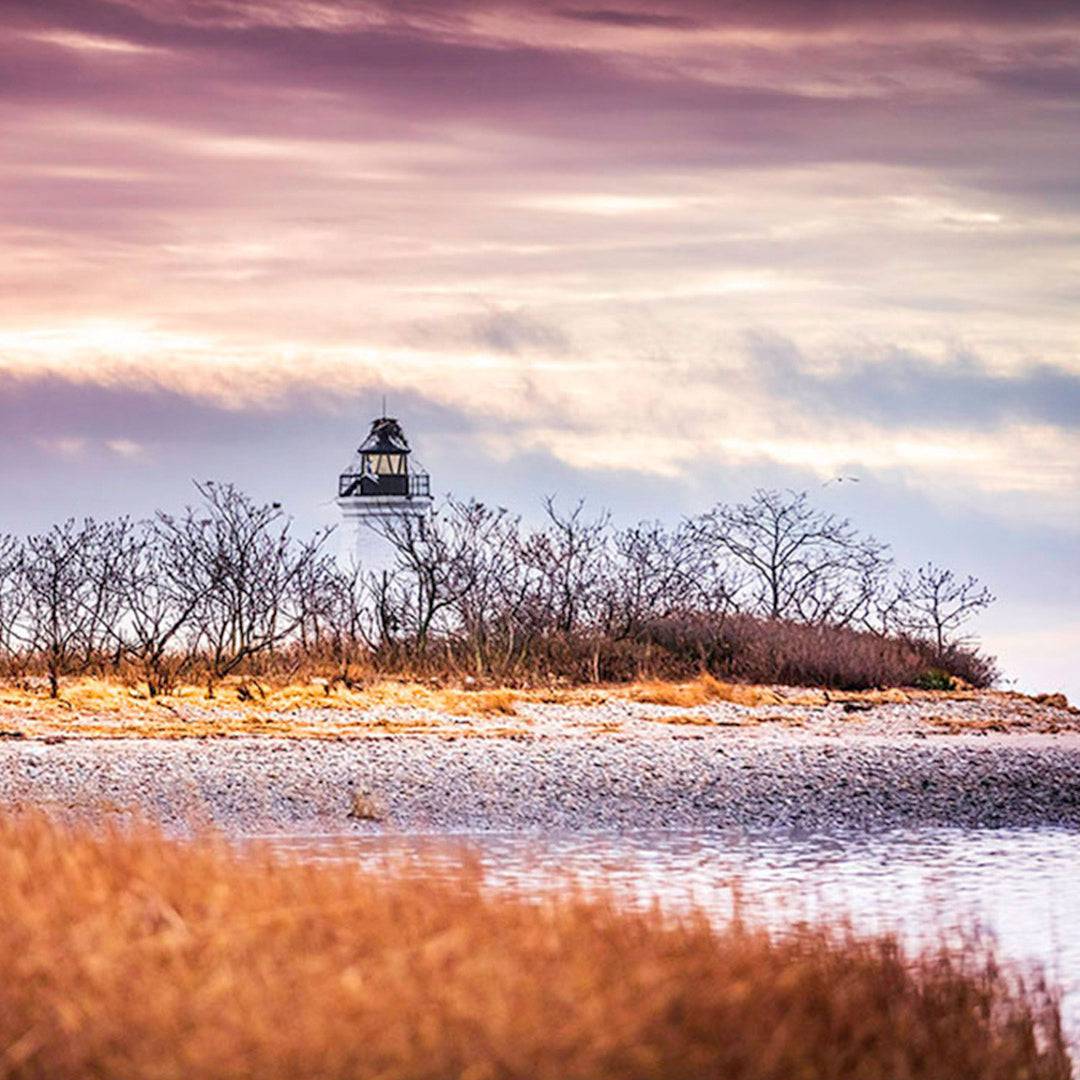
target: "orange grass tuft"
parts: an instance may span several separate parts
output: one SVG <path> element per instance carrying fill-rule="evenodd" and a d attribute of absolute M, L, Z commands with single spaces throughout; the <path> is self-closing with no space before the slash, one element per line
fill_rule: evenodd
<path fill-rule="evenodd" d="M 440 701 L 442 709 L 455 715 L 492 715 L 517 716 L 516 701 L 522 696 L 519 692 L 509 689 L 488 690 L 459 692 L 450 690 L 444 690 L 436 693 L 436 699 Z"/>
<path fill-rule="evenodd" d="M 628 695 L 632 700 L 644 703 L 686 707 L 702 705 L 712 701 L 723 701 L 752 706 L 780 704 L 782 698 L 769 687 L 749 686 L 722 682 L 707 674 L 703 674 L 692 683 L 670 683 L 658 682 L 639 684 L 628 689 Z"/>
<path fill-rule="evenodd" d="M 679 707 L 690 707 L 703 704 L 709 700 L 707 696 L 697 684 L 672 684 L 660 682 L 649 682 L 628 689 L 627 695 L 631 700 L 643 703 Z"/>
<path fill-rule="evenodd" d="M 0 818 L 0 1076 L 21 1080 L 141 1077 L 176 1080 L 236 1077 L 443 1080 L 447 1077 L 548 1080 L 620 1080 L 719 1077 L 729 1080 L 789 1080 L 794 1077 L 929 1080 L 1068 1080 L 1070 1068 L 1052 996 L 1037 986 L 1015 989 L 990 958 L 972 951 L 909 957 L 890 939 L 805 927 L 774 937 L 739 924 L 720 931 L 698 914 L 676 920 L 657 911 L 622 910 L 612 900 L 589 900 L 571 890 L 532 901 L 486 888 L 475 870 L 429 880 L 417 865 L 364 873 L 347 863 L 283 864 L 258 847 L 239 852 L 212 838 L 177 844 L 144 827 L 93 833 L 32 816 Z"/>

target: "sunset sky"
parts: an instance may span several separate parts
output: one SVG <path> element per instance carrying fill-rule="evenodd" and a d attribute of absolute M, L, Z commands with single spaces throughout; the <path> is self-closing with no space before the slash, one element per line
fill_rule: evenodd
<path fill-rule="evenodd" d="M 683 516 L 765 485 L 797 488 L 892 543 L 904 564 L 934 560 L 983 577 L 1000 598 L 978 629 L 1025 689 L 1080 691 L 1080 121 L 1080 5 L 1073 0 L 816 0 L 588 0 L 366 3 L 335 0 L 2 0 L 0 17 L 0 531 L 28 531 L 73 514 L 144 513 L 190 499 L 192 477 L 234 480 L 260 497 L 282 499 L 304 529 L 335 520 L 334 481 L 386 396 L 440 490 L 475 496 L 534 515 L 544 493 L 611 507 L 620 519 Z"/>

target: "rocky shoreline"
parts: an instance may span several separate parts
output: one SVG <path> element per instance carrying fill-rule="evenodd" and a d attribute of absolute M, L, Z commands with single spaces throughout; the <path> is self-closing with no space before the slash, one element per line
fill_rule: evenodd
<path fill-rule="evenodd" d="M 1080 720 L 1071 708 L 1005 695 L 982 695 L 958 700 L 924 699 L 845 709 L 844 703 L 777 708 L 717 702 L 674 714 L 663 706 L 626 701 L 592 705 L 522 705 L 514 719 L 443 716 L 434 728 L 439 734 L 387 732 L 368 716 L 350 737 L 347 718 L 335 713 L 333 738 L 305 738 L 243 735 L 224 738 L 155 738 L 11 737 L 0 740 L 0 804 L 44 806 L 75 814 L 136 810 L 175 829 L 204 822 L 238 835 L 272 832 L 345 832 L 359 830 L 469 830 L 794 829 L 818 831 L 926 826 L 1080 828 Z"/>

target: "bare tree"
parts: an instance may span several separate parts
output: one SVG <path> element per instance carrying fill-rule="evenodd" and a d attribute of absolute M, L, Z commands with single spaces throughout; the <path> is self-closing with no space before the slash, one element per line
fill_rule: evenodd
<path fill-rule="evenodd" d="M 686 524 L 670 530 L 659 522 L 643 522 L 616 532 L 612 540 L 613 558 L 606 578 L 603 626 L 605 633 L 616 639 L 632 636 L 648 623 L 682 614 L 708 612 L 722 618 L 731 607 L 734 589 L 730 574 L 697 539 L 692 529 Z"/>
<path fill-rule="evenodd" d="M 22 579 L 25 592 L 24 625 L 14 631 L 24 645 L 42 658 L 47 672 L 51 697 L 58 697 L 60 676 L 84 663 L 101 628 L 100 583 L 95 565 L 101 550 L 95 550 L 101 537 L 101 527 L 90 518 L 80 523 L 70 519 L 46 532 L 27 537 Z"/>
<path fill-rule="evenodd" d="M 858 624 L 862 629 L 870 632 L 880 638 L 885 638 L 903 631 L 904 606 L 906 599 L 906 586 L 904 576 L 895 577 L 891 572 L 891 565 L 887 564 L 879 568 L 871 568 L 864 584 L 866 602 L 859 615 Z"/>
<path fill-rule="evenodd" d="M 902 575 L 899 625 L 908 632 L 930 636 L 940 654 L 954 642 L 953 635 L 976 613 L 984 609 L 994 602 L 995 598 L 988 588 L 972 576 L 960 580 L 951 570 L 942 569 L 928 562 L 913 574 Z"/>
<path fill-rule="evenodd" d="M 87 615 L 86 631 L 82 636 L 82 653 L 80 667 L 85 670 L 95 663 L 107 664 L 110 652 L 112 667 L 118 666 L 122 646 L 115 632 L 124 619 L 124 594 L 121 587 L 123 562 L 122 555 L 134 543 L 137 528 L 128 517 L 99 523 L 88 533 L 81 554 L 82 599 Z"/>
<path fill-rule="evenodd" d="M 305 591 L 297 586 L 312 562 L 316 560 L 330 530 L 321 531 L 307 542 L 293 541 L 289 521 L 279 504 L 258 504 L 230 484 L 207 483 L 195 484 L 203 502 L 178 519 L 162 513 L 157 520 L 165 537 L 179 548 L 186 565 L 188 588 L 200 596 L 192 615 L 197 627 L 198 643 L 206 650 L 208 667 L 207 690 L 212 697 L 214 683 L 230 674 L 254 656 L 289 639 L 305 618 Z"/>
<path fill-rule="evenodd" d="M 10 664 L 18 657 L 21 644 L 16 637 L 15 630 L 22 616 L 26 601 L 25 578 L 25 552 L 22 544 L 14 535 L 0 535 L 0 657 Z"/>
<path fill-rule="evenodd" d="M 322 551 L 318 557 L 307 563 L 296 577 L 294 591 L 297 595 L 301 619 L 297 629 L 297 641 L 303 651 L 320 652 L 328 638 L 333 639 L 337 633 L 336 621 L 337 613 L 336 606 L 342 598 L 342 589 L 350 580 L 350 575 L 339 568 L 334 556 Z"/>
<path fill-rule="evenodd" d="M 420 656 L 424 654 L 439 620 L 456 611 L 475 586 L 483 571 L 483 553 L 487 534 L 501 525 L 503 513 L 491 510 L 475 500 L 464 502 L 448 499 L 444 506 L 423 518 L 408 517 L 387 521 L 374 528 L 395 548 L 399 574 L 394 583 L 400 591 L 395 605 L 397 622 L 409 630 Z M 382 606 L 389 602 L 389 590 L 383 589 L 380 600 Z"/>
<path fill-rule="evenodd" d="M 522 599 L 527 590 L 524 568 L 520 559 L 520 520 L 503 508 L 493 508 L 473 501 L 464 507 L 459 526 L 463 532 L 461 550 L 461 578 L 472 583 L 455 601 L 454 610 L 464 645 L 476 676 L 484 676 L 495 666 L 505 670 L 510 667 L 520 641 L 519 632 Z"/>
<path fill-rule="evenodd" d="M 536 585 L 534 600 L 540 606 L 538 613 L 551 628 L 562 633 L 573 633 L 580 625 L 589 623 L 600 599 L 600 586 L 610 559 L 610 516 L 606 511 L 593 519 L 586 518 L 584 501 L 579 501 L 571 512 L 565 513 L 557 508 L 552 497 L 547 497 L 544 504 L 549 526 L 528 536 L 522 545 L 521 554 L 532 574 Z"/>
<path fill-rule="evenodd" d="M 858 620 L 864 611 L 874 583 L 891 561 L 887 547 L 872 537 L 860 535 L 848 520 L 813 509 L 805 493 L 757 490 L 749 503 L 732 506 L 719 505 L 692 523 L 700 541 L 735 560 L 747 573 L 745 588 L 752 610 L 769 618 L 784 618 L 844 626 Z"/>
<path fill-rule="evenodd" d="M 151 697 L 171 690 L 184 663 L 190 660 L 196 646 L 195 617 L 216 582 L 190 573 L 190 551 L 182 536 L 163 519 L 143 522 L 116 536 L 110 556 L 115 568 L 115 588 L 119 596 L 121 616 L 112 626 L 111 633 L 123 655 L 138 665 Z"/>
<path fill-rule="evenodd" d="M 358 659 L 362 651 L 375 649 L 380 641 L 377 595 L 373 590 L 374 582 L 358 563 L 339 569 L 328 560 L 324 565 L 324 571 L 312 582 L 320 600 L 309 608 L 302 630 L 310 635 L 309 641 L 313 647 L 327 649 L 337 665 L 339 678 L 349 683 L 349 666 Z"/>

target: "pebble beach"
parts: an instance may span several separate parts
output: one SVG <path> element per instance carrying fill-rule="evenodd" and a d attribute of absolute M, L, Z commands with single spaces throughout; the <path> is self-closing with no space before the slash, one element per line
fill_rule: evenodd
<path fill-rule="evenodd" d="M 510 716 L 469 716 L 390 705 L 368 710 L 294 709 L 287 714 L 293 735 L 239 733 L 165 738 L 113 734 L 99 717 L 87 736 L 74 716 L 63 735 L 10 708 L 0 716 L 0 804 L 55 808 L 65 813 L 137 812 L 175 829 L 207 824 L 234 835 L 400 830 L 471 830 L 790 829 L 816 831 L 931 826 L 991 827 L 1080 826 L 1080 714 L 1059 698 L 1044 700 L 997 692 L 836 700 L 775 692 L 765 704 L 745 705 L 723 700 L 685 709 L 617 698 L 593 704 L 518 703 Z M 191 705 L 191 719 L 205 732 L 207 708 Z M 228 708 L 218 705 L 214 714 L 228 719 Z"/>

